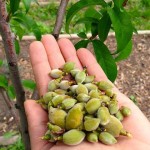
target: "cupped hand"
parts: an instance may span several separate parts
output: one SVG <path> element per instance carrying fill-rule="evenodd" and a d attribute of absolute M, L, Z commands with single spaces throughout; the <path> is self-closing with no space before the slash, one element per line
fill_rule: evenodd
<path fill-rule="evenodd" d="M 40 105 L 33 100 L 26 100 L 25 105 L 24 103 L 28 122 L 29 132 L 31 144 L 31 149 L 34 150 L 94 150 L 150 150 L 150 123 L 137 106 L 130 100 L 124 95 L 118 91 L 116 87 L 114 87 L 114 91 L 116 92 L 118 96 L 117 98 L 120 106 L 123 105 L 129 107 L 132 111 L 132 115 L 124 119 L 123 124 L 125 129 L 133 135 L 133 139 L 129 139 L 125 137 L 118 137 L 118 143 L 110 146 L 99 143 L 95 143 L 83 142 L 76 146 L 69 146 L 62 144 L 64 143 L 59 142 L 55 144 L 42 140 L 41 138 L 45 133 L 47 129 L 46 128 L 48 120 L 48 116 L 45 110 L 42 109 Z M 83 69 L 84 66 L 86 66 L 88 73 L 96 76 L 96 81 L 104 80 L 108 80 L 105 74 L 99 65 L 96 61 L 94 56 L 86 49 L 82 48 L 76 51 L 72 43 L 67 39 L 63 38 L 56 41 L 52 35 L 46 35 L 42 38 L 41 42 L 37 41 L 33 42 L 30 46 L 29 52 L 32 66 L 38 90 L 40 95 L 42 95 L 47 92 L 47 87 L 48 83 L 51 79 L 48 75 L 51 69 L 58 68 L 62 67 L 65 62 L 71 61 L 76 63 L 76 67 Z"/>

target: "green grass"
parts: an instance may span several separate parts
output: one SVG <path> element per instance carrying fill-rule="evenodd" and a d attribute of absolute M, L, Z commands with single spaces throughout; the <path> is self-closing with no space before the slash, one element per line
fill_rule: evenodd
<path fill-rule="evenodd" d="M 0 150 L 25 150 L 24 146 L 20 137 L 19 140 L 14 144 L 7 146 L 0 146 Z"/>
<path fill-rule="evenodd" d="M 53 29 L 55 22 L 58 6 L 58 4 L 54 3 L 50 3 L 49 5 L 41 6 L 36 5 L 32 5 L 31 9 L 29 11 L 29 15 L 33 17 L 36 21 L 40 28 L 42 32 L 42 34 L 49 33 L 50 33 L 54 30 Z M 132 21 L 135 26 L 137 30 L 150 30 L 150 1 L 148 0 L 129 0 L 127 4 L 126 9 L 129 13 L 131 17 Z M 83 25 L 78 25 L 74 27 L 75 21 L 79 19 L 82 15 L 83 16 L 84 11 L 82 10 L 76 15 L 71 23 L 73 24 L 70 27 L 70 33 L 77 33 L 81 32 L 85 30 Z M 65 33 L 65 27 L 64 29 L 65 24 L 65 20 L 64 19 L 63 27 L 61 31 L 61 33 Z M 71 3 L 69 3 L 69 5 L 67 9 L 73 4 Z M 29 34 L 28 32 L 27 34 Z"/>
<path fill-rule="evenodd" d="M 131 17 L 133 23 L 137 30 L 150 30 L 150 1 L 148 0 L 129 0 L 127 7 L 127 11 L 128 11 Z"/>

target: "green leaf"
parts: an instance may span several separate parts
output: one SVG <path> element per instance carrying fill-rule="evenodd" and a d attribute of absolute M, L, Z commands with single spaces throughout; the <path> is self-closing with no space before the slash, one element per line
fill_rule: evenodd
<path fill-rule="evenodd" d="M 16 54 L 19 54 L 20 52 L 20 45 L 18 40 L 16 38 L 14 42 L 15 46 Z"/>
<path fill-rule="evenodd" d="M 14 14 L 12 19 L 19 23 L 21 24 L 19 25 L 22 25 L 28 29 L 29 31 L 31 28 L 30 21 L 31 19 L 25 14 L 21 12 L 18 12 Z"/>
<path fill-rule="evenodd" d="M 77 34 L 79 37 L 85 39 L 83 38 L 87 38 L 87 36 L 85 32 L 81 32 Z"/>
<path fill-rule="evenodd" d="M 137 29 L 133 26 L 133 31 L 135 34 L 139 34 L 138 33 Z"/>
<path fill-rule="evenodd" d="M 98 23 L 92 23 L 91 26 L 91 32 L 93 37 L 97 36 L 98 34 Z"/>
<path fill-rule="evenodd" d="M 95 18 L 97 20 L 99 20 L 102 16 L 103 15 L 94 8 L 93 7 L 89 7 L 85 12 L 84 16 L 86 17 Z"/>
<path fill-rule="evenodd" d="M 23 0 L 23 3 L 26 9 L 26 12 L 28 12 L 30 7 L 31 3 L 32 0 Z"/>
<path fill-rule="evenodd" d="M 17 10 L 18 10 L 20 2 L 20 0 L 10 0 L 10 9 L 13 15 Z"/>
<path fill-rule="evenodd" d="M 80 48 L 86 48 L 89 42 L 89 40 L 82 40 L 77 43 L 75 45 L 76 50 L 78 50 Z"/>
<path fill-rule="evenodd" d="M 131 39 L 132 37 L 133 32 L 133 28 L 130 18 L 128 14 L 123 7 L 121 12 L 120 9 L 116 7 L 113 8 L 109 8 L 108 11 L 110 17 L 112 22 L 116 37 L 117 43 L 117 51 L 119 52 L 123 50 L 127 45 Z"/>
<path fill-rule="evenodd" d="M 123 6 L 123 2 L 126 0 L 113 0 L 114 4 L 119 8 L 122 8 Z"/>
<path fill-rule="evenodd" d="M 107 5 L 107 3 L 103 0 L 98 0 L 100 1 L 96 0 L 81 0 L 77 2 L 73 5 L 72 6 L 68 11 L 67 13 L 66 20 L 66 24 L 65 28 L 67 33 L 69 33 L 69 26 L 72 19 L 76 13 L 86 7 L 94 5 L 102 5 L 104 7 L 108 6 Z"/>
<path fill-rule="evenodd" d="M 91 23 L 94 22 L 96 23 L 98 19 L 99 20 L 102 16 L 102 14 L 95 9 L 96 8 L 90 7 L 85 11 L 84 18 L 87 18 L 85 19 L 87 20 L 83 20 L 83 22 L 82 21 L 83 18 L 81 18 L 81 19 L 81 23 L 84 23 L 85 23 L 86 32 L 89 32 L 91 28 Z M 79 21 L 79 23 L 80 23 L 80 21 L 79 20 L 80 20 L 80 18 L 78 21 L 77 22 Z M 87 19 L 88 18 L 88 21 Z M 90 18 L 92 19 L 89 19 Z"/>
<path fill-rule="evenodd" d="M 128 58 L 129 54 L 130 55 L 132 51 L 132 41 L 130 41 L 127 45 L 123 51 L 121 51 L 115 59 L 116 63 L 117 62 L 124 59 Z"/>
<path fill-rule="evenodd" d="M 0 67 L 3 65 L 3 61 L 4 60 L 0 59 Z"/>
<path fill-rule="evenodd" d="M 109 16 L 107 12 L 105 12 L 104 11 L 103 16 L 100 20 L 98 26 L 98 34 L 101 41 L 104 42 L 106 39 L 108 35 L 109 31 L 111 27 L 111 21 Z"/>
<path fill-rule="evenodd" d="M 38 26 L 34 20 L 32 20 L 32 31 L 34 34 L 36 38 L 36 39 L 40 41 L 41 39 L 41 32 Z"/>
<path fill-rule="evenodd" d="M 36 22 L 37 21 L 35 21 L 30 17 L 25 14 L 21 13 L 16 13 L 13 17 L 14 20 L 21 24 L 25 27 L 30 31 L 31 30 L 34 34 L 37 40 L 41 40 L 41 32 Z"/>
<path fill-rule="evenodd" d="M 24 87 L 25 88 L 26 88 L 32 91 L 34 90 L 36 85 L 34 81 L 32 80 L 22 80 L 22 84 Z"/>
<path fill-rule="evenodd" d="M 8 81 L 5 75 L 4 74 L 0 74 L 0 87 L 2 87 L 6 89 L 7 89 L 8 83 Z"/>
<path fill-rule="evenodd" d="M 92 23 L 98 23 L 98 20 L 93 17 L 82 17 L 84 18 L 80 18 L 80 19 L 76 21 L 75 25 L 82 23 L 85 23 L 85 25 L 88 24 L 90 25 Z"/>
<path fill-rule="evenodd" d="M 104 71 L 110 81 L 111 80 L 113 82 L 115 81 L 117 74 L 117 67 L 114 59 L 110 53 L 110 52 L 106 46 L 107 45 L 102 44 L 104 43 L 98 40 L 94 40 L 92 41 L 94 49 L 94 50 L 96 57 L 97 60 L 100 65 Z"/>
<path fill-rule="evenodd" d="M 19 37 L 19 40 L 22 40 L 23 35 L 25 34 L 25 31 L 24 28 L 20 24 L 18 24 L 18 22 L 15 21 L 15 22 L 13 22 L 15 25 L 13 25 L 13 28 L 14 28 L 14 33 Z M 17 24 L 17 25 L 16 25 Z"/>
<path fill-rule="evenodd" d="M 13 100 L 14 98 L 15 100 L 16 96 L 15 90 L 13 85 L 9 85 L 7 89 L 7 91 L 9 98 Z"/>

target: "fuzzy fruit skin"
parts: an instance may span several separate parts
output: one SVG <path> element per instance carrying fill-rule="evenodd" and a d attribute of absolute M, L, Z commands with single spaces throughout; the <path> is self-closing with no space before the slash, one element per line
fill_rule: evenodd
<path fill-rule="evenodd" d="M 109 89 L 112 89 L 113 88 L 112 84 L 107 81 L 101 81 L 99 82 L 98 83 L 98 87 L 100 90 L 104 90 L 105 91 Z"/>
<path fill-rule="evenodd" d="M 85 81 L 84 79 L 84 83 L 90 83 L 94 81 L 95 77 L 96 76 L 86 76 Z"/>
<path fill-rule="evenodd" d="M 99 124 L 104 125 L 105 125 L 109 123 L 110 119 L 110 115 L 109 111 L 107 107 L 100 107 L 97 112 L 97 117 L 100 119 L 101 123 Z"/>
<path fill-rule="evenodd" d="M 73 62 L 68 62 L 64 64 L 63 71 L 66 73 L 71 73 L 69 72 L 75 68 L 75 63 Z"/>
<path fill-rule="evenodd" d="M 71 129 L 73 130 L 70 130 L 63 134 L 63 143 L 67 145 L 77 145 L 81 143 L 84 139 L 85 137 L 85 133 L 76 129 Z"/>
<path fill-rule="evenodd" d="M 122 106 L 120 110 L 123 116 L 126 117 L 131 115 L 131 109 L 127 107 L 123 106 Z"/>
<path fill-rule="evenodd" d="M 83 119 L 83 112 L 80 106 L 81 105 L 75 105 L 74 107 L 70 109 L 66 117 L 66 128 L 67 130 L 74 129 L 78 128 L 82 123 Z"/>
<path fill-rule="evenodd" d="M 86 94 L 82 93 L 81 93 L 77 96 L 77 100 L 80 102 L 87 102 L 90 98 L 91 97 Z"/>
<path fill-rule="evenodd" d="M 110 114 L 110 119 L 109 123 L 104 126 L 104 127 L 106 130 L 108 132 L 115 137 L 119 137 L 120 133 L 123 128 L 123 126 L 121 122 L 115 117 L 111 115 Z"/>
<path fill-rule="evenodd" d="M 119 111 L 115 114 L 116 118 L 120 121 L 123 121 L 124 118 L 121 112 Z"/>
<path fill-rule="evenodd" d="M 49 80 L 48 87 L 48 91 L 53 91 L 57 89 L 58 87 L 58 82 L 55 80 L 51 80 L 50 82 Z"/>
<path fill-rule="evenodd" d="M 70 72 L 73 77 L 75 77 L 77 73 L 81 71 L 81 70 L 76 68 L 76 69 L 71 70 Z"/>
<path fill-rule="evenodd" d="M 113 94 L 113 90 L 109 89 L 108 88 L 105 92 L 107 96 L 112 97 L 114 93 Z"/>
<path fill-rule="evenodd" d="M 43 97 L 44 102 L 47 104 L 50 102 L 48 101 L 51 101 L 53 97 L 57 95 L 55 92 L 47 92 Z"/>
<path fill-rule="evenodd" d="M 112 115 L 117 113 L 119 109 L 118 103 L 115 101 L 111 101 L 109 104 L 108 109 L 109 107 L 110 114 L 112 114 Z"/>
<path fill-rule="evenodd" d="M 70 82 L 68 80 L 64 80 L 60 82 L 59 85 L 60 89 L 65 90 L 69 89 L 70 87 Z"/>
<path fill-rule="evenodd" d="M 61 104 L 65 97 L 63 96 L 65 95 L 55 95 L 57 96 L 53 97 L 52 102 L 54 106 L 55 107 L 60 104 Z"/>
<path fill-rule="evenodd" d="M 102 102 L 106 102 L 106 103 L 110 101 L 110 97 L 109 97 L 105 95 L 103 95 L 99 96 L 99 97 Z"/>
<path fill-rule="evenodd" d="M 88 95 L 88 90 L 85 85 L 84 85 L 80 83 L 79 83 L 77 88 L 76 89 L 77 96 L 78 95 L 82 93 L 83 95 L 83 93 L 87 95 Z"/>
<path fill-rule="evenodd" d="M 86 119 L 84 122 L 84 127 L 86 131 L 92 131 L 96 130 L 99 126 L 100 122 L 100 119 L 98 118 L 88 118 L 90 119 Z"/>
<path fill-rule="evenodd" d="M 75 104 L 77 101 L 76 99 L 70 98 L 65 98 L 67 99 L 63 100 L 62 104 L 62 108 L 67 110 L 68 109 L 72 108 Z"/>
<path fill-rule="evenodd" d="M 90 132 L 92 133 L 88 133 L 86 137 L 87 141 L 91 142 L 92 143 L 97 143 L 98 141 L 98 134 L 96 133 Z"/>
<path fill-rule="evenodd" d="M 99 98 L 100 94 L 97 90 L 92 90 L 89 92 L 89 96 L 92 98 Z"/>
<path fill-rule="evenodd" d="M 97 90 L 98 89 L 96 85 L 92 83 L 87 83 L 85 84 L 84 84 L 87 88 L 89 92 L 92 90 Z"/>
<path fill-rule="evenodd" d="M 86 75 L 84 71 L 81 71 L 77 73 L 75 77 L 75 81 L 78 83 L 83 83 L 86 77 Z"/>
<path fill-rule="evenodd" d="M 50 122 L 62 128 L 65 128 L 65 119 L 67 115 L 67 113 L 65 111 L 58 108 L 53 108 L 52 105 L 49 109 L 49 118 Z"/>
<path fill-rule="evenodd" d="M 50 76 L 55 79 L 60 78 L 63 74 L 63 72 L 61 70 L 57 69 L 53 69 L 52 71 L 51 69 Z"/>
<path fill-rule="evenodd" d="M 102 132 L 101 134 L 100 132 L 99 139 L 103 144 L 110 145 L 117 143 L 117 140 L 113 137 L 114 136 L 107 132 Z"/>
<path fill-rule="evenodd" d="M 94 98 L 90 99 L 86 104 L 85 107 L 88 113 L 90 114 L 94 114 L 99 108 L 101 104 L 100 100 L 96 98 Z"/>

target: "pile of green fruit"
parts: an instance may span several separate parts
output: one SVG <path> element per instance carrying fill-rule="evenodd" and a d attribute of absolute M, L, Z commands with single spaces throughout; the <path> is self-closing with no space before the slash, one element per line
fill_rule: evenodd
<path fill-rule="evenodd" d="M 113 91 L 113 85 L 107 81 L 100 81 L 98 82 L 94 81 L 95 77 L 87 74 L 86 69 L 82 70 L 75 68 L 75 63 L 71 62 L 67 62 L 62 69 L 55 69 L 50 72 L 50 77 L 54 78 L 49 82 L 48 87 L 48 92 L 44 95 L 37 101 L 48 113 L 49 121 L 47 124 L 47 131 L 42 139 L 52 142 L 62 141 L 64 144 L 71 145 L 76 145 L 80 143 L 85 139 L 88 141 L 93 143 L 98 141 L 108 145 L 117 143 L 116 137 L 119 137 L 121 135 L 131 137 L 131 134 L 124 129 L 122 123 L 123 119 L 131 114 L 131 110 L 127 107 L 123 106 L 119 109 L 117 98 L 116 100 L 116 95 Z"/>

